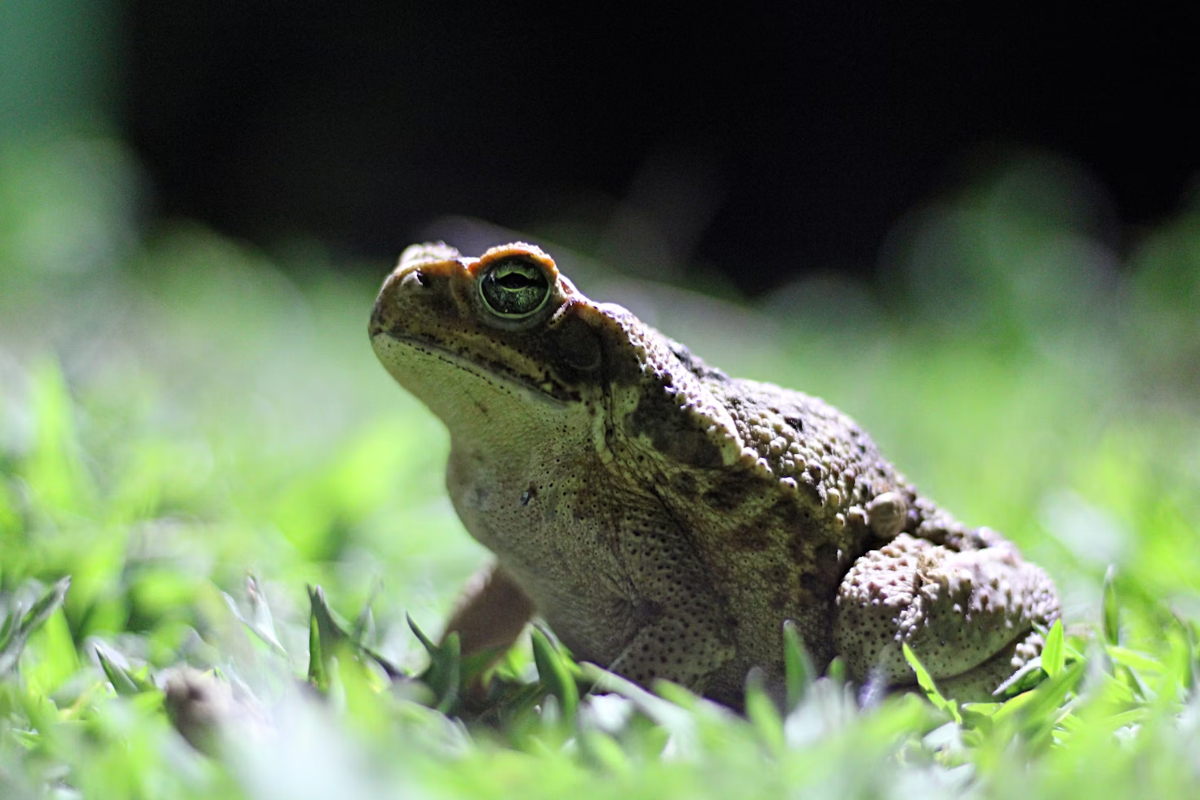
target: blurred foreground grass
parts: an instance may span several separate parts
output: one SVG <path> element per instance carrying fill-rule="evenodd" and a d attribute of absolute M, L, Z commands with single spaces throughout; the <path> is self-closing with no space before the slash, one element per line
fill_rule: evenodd
<path fill-rule="evenodd" d="M 404 618 L 434 631 L 464 579 L 486 556 L 460 528 L 441 487 L 447 438 L 434 418 L 393 384 L 371 355 L 364 326 L 384 263 L 360 280 L 315 245 L 268 256 L 185 223 L 148 225 L 139 218 L 137 167 L 113 142 L 66 140 L 11 148 L 0 155 L 0 618 L 0 797 L 163 797 L 624 796 L 1031 796 L 1186 795 L 1200 780 L 1200 705 L 1195 696 L 1200 583 L 1200 211 L 1185 212 L 1118 252 L 1086 182 L 1068 166 L 1042 156 L 1017 162 L 947 200 L 916 211 L 898 227 L 876 286 L 820 277 L 782 289 L 752 310 L 623 276 L 563 247 L 550 249 L 586 294 L 627 305 L 722 368 L 819 394 L 857 417 L 918 484 L 968 522 L 1000 528 L 1054 575 L 1065 595 L 1067 639 L 1042 665 L 1048 681 L 1007 704 L 959 711 L 907 695 L 860 708 L 838 680 L 796 676 L 793 710 L 784 719 L 753 693 L 746 720 L 667 688 L 663 699 L 614 683 L 616 693 L 574 698 L 573 667 L 538 637 L 504 665 L 512 691 L 490 724 L 465 726 L 431 706 L 454 709 L 452 654 L 438 653 L 427 684 L 387 680 L 379 660 L 419 673 L 430 659 Z M 203 757 L 174 732 L 163 708 L 177 701 L 226 711 L 236 723 Z M 318 601 L 312 625 L 306 585 L 320 585 L 333 610 L 356 622 L 337 627 Z M 1118 606 L 1102 610 L 1104 573 L 1113 564 Z M 181 669 L 217 669 L 221 683 Z"/>

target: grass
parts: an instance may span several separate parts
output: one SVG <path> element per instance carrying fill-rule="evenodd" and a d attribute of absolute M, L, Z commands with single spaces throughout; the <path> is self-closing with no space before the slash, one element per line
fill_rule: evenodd
<path fill-rule="evenodd" d="M 132 191 L 119 147 L 72 145 L 70 162 L 90 170 L 89 194 L 47 184 L 33 200 L 15 191 L 63 153 L 0 160 L 5 233 L 0 246 L 0 797 L 259 798 L 445 796 L 725 797 L 729 796 L 960 797 L 1188 796 L 1200 778 L 1200 706 L 1195 689 L 1200 588 L 1200 412 L 1194 392 L 1200 369 L 1200 215 L 1181 214 L 1115 258 L 1098 230 L 1059 199 L 1072 188 L 1013 169 L 919 213 L 901 227 L 894 257 L 873 287 L 826 278 L 787 288 L 752 311 L 669 288 L 637 284 L 559 248 L 566 269 L 592 296 L 625 300 L 719 366 L 821 395 L 857 416 L 916 482 L 967 521 L 1001 528 L 1059 581 L 1066 611 L 1025 691 L 1003 703 L 960 706 L 935 693 L 874 698 L 864 705 L 837 672 L 813 676 L 796 642 L 789 647 L 789 701 L 781 714 L 751 681 L 744 718 L 666 685 L 652 694 L 572 660 L 538 629 L 502 662 L 483 713 L 466 714 L 460 684 L 476 667 L 429 643 L 466 576 L 487 558 L 462 530 L 440 486 L 448 440 L 436 420 L 391 382 L 370 352 L 364 327 L 378 278 L 359 279 L 315 246 L 271 257 L 186 223 L 138 230 L 123 211 Z"/>

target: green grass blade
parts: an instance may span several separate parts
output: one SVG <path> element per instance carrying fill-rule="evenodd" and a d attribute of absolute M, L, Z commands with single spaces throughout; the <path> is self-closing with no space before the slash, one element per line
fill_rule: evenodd
<path fill-rule="evenodd" d="M 157 689 L 153 683 L 134 674 L 129 670 L 116 663 L 105 649 L 101 647 L 96 647 L 95 654 L 103 671 L 117 694 L 126 697 L 134 696 Z"/>
<path fill-rule="evenodd" d="M 71 577 L 67 576 L 59 580 L 36 601 L 27 612 L 19 613 L 19 621 L 6 625 L 7 636 L 0 648 L 0 676 L 7 675 L 15 669 L 29 636 L 41 626 L 63 603 L 71 583 Z M 18 616 L 14 611 L 13 618 Z"/>
<path fill-rule="evenodd" d="M 944 697 L 937 688 L 931 676 L 921 663 L 908 644 L 904 642 L 902 646 L 905 658 L 916 674 L 918 684 L 933 705 L 951 716 L 960 726 L 963 721 L 956 701 Z"/>
<path fill-rule="evenodd" d="M 1058 619 L 1053 625 L 1047 634 L 1041 657 L 1041 666 L 1048 676 L 1054 677 L 1062 670 L 1065 662 L 1064 638 L 1062 620 Z"/>
<path fill-rule="evenodd" d="M 786 709 L 789 713 L 800 704 L 816 676 L 811 659 L 793 620 L 786 620 L 783 624 L 786 691 Z"/>
<path fill-rule="evenodd" d="M 562 656 L 551 643 L 547 635 L 535 625 L 531 631 L 531 641 L 535 663 L 542 683 L 559 701 L 564 719 L 573 720 L 578 708 L 579 698 L 578 687 Z"/>
<path fill-rule="evenodd" d="M 1110 565 L 1106 571 L 1103 585 L 1102 598 L 1102 609 L 1103 631 L 1106 642 L 1110 645 L 1120 646 L 1120 610 L 1115 587 L 1115 565 Z"/>

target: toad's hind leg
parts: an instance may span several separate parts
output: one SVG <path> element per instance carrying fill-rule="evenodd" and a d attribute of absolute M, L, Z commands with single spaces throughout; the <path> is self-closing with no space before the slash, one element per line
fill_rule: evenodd
<path fill-rule="evenodd" d="M 1023 561 L 1013 545 L 1003 541 L 978 549 L 955 550 L 904 533 L 884 547 L 866 554 L 856 562 L 839 587 L 833 640 L 851 675 L 860 681 L 877 675 L 890 686 L 915 685 L 916 677 L 901 651 L 907 643 L 944 693 L 964 701 L 989 699 L 992 692 L 1021 666 L 1040 652 L 1043 641 L 1035 626 L 1049 626 L 1059 615 L 1059 602 L 1051 580 L 1040 568 Z"/>

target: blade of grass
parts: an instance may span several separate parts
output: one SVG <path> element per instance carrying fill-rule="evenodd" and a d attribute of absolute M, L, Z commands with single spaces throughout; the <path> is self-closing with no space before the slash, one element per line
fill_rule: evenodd
<path fill-rule="evenodd" d="M 557 697 L 565 720 L 573 720 L 577 711 L 579 700 L 578 688 L 574 679 L 561 654 L 557 651 L 547 635 L 535 625 L 531 632 L 531 640 L 534 658 L 540 680 L 553 695 Z"/>
<path fill-rule="evenodd" d="M 933 705 L 949 714 L 958 724 L 962 724 L 963 720 L 956 701 L 944 697 L 937 688 L 931 676 L 921 663 L 908 644 L 904 642 L 902 646 L 905 658 L 916 674 L 918 684 Z"/>
<path fill-rule="evenodd" d="M 21 613 L 15 610 L 12 617 L 19 617 L 19 621 L 6 626 L 6 637 L 0 644 L 0 676 L 7 675 L 15 669 L 29 636 L 43 624 L 63 603 L 71 582 L 71 577 L 67 576 L 59 580 L 34 603 L 28 611 Z"/>

